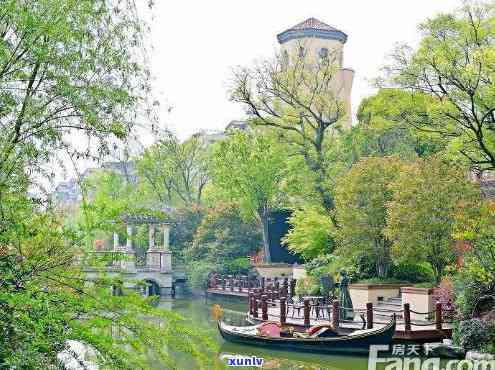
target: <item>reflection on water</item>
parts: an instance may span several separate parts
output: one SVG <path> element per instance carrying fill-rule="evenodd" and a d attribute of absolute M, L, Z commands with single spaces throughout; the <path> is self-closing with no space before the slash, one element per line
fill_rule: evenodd
<path fill-rule="evenodd" d="M 212 338 L 218 341 L 220 348 L 219 358 L 223 354 L 235 354 L 249 356 L 256 356 L 264 358 L 264 369 L 273 369 L 288 370 L 297 369 L 318 370 L 322 369 L 335 370 L 367 370 L 368 365 L 367 357 L 358 356 L 354 357 L 348 356 L 315 354 L 296 352 L 292 352 L 269 349 L 264 349 L 259 347 L 243 345 L 225 342 L 218 332 L 215 321 L 211 315 L 211 308 L 214 303 L 219 304 L 225 309 L 227 318 L 231 321 L 241 323 L 248 304 L 244 302 L 235 301 L 231 299 L 209 299 L 207 304 L 204 299 L 196 298 L 182 298 L 174 300 L 160 300 L 160 307 L 171 309 L 181 314 L 192 321 L 194 325 L 202 329 Z M 183 363 L 184 370 L 194 369 L 193 364 Z"/>

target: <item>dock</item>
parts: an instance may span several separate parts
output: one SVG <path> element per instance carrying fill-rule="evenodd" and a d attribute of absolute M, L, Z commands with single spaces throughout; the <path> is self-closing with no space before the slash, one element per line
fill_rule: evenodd
<path fill-rule="evenodd" d="M 301 301 L 295 302 L 295 280 L 286 278 L 276 279 L 272 282 L 268 282 L 264 279 L 258 280 L 249 279 L 245 277 L 217 277 L 209 281 L 207 293 L 212 295 L 236 297 L 246 300 L 248 304 L 246 317 L 252 322 L 275 321 L 289 326 L 306 327 L 318 325 L 328 325 L 345 330 L 354 330 L 378 328 L 385 326 L 395 315 L 397 324 L 394 339 L 400 341 L 429 342 L 452 338 L 452 310 L 439 303 L 435 304 L 435 310 L 421 313 L 413 311 L 407 303 L 396 309 L 386 309 L 374 307 L 371 302 L 367 304 L 365 309 L 352 309 L 352 314 L 349 313 L 350 308 L 340 307 L 340 302 L 335 299 L 328 299 L 321 297 L 307 297 Z M 411 314 L 422 314 L 428 319 L 422 320 L 411 320 Z"/>

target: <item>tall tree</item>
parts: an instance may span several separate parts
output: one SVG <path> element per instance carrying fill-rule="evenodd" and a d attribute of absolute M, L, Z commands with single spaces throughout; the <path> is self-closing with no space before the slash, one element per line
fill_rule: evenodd
<path fill-rule="evenodd" d="M 463 204 L 472 202 L 473 197 L 479 196 L 479 191 L 466 177 L 466 169 L 435 157 L 429 157 L 408 165 L 391 185 L 393 195 L 388 207 L 388 219 L 385 234 L 394 244 L 394 254 L 399 257 L 413 258 L 427 262 L 432 266 L 436 280 L 439 283 L 446 265 L 455 262 L 454 241 L 454 227 L 457 215 Z"/>
<path fill-rule="evenodd" d="M 359 123 L 353 128 L 351 138 L 353 139 L 354 149 L 357 155 L 366 156 L 383 156 L 396 155 L 406 159 L 414 159 L 418 156 L 425 157 L 444 149 L 445 144 L 443 140 L 436 135 L 418 130 L 410 125 L 404 117 L 424 112 L 431 100 L 425 95 L 411 96 L 410 92 L 398 89 L 380 89 L 376 94 L 363 100 L 358 109 L 357 116 Z"/>
<path fill-rule="evenodd" d="M 247 113 L 255 125 L 275 128 L 284 140 L 294 146 L 294 153 L 302 156 L 305 164 L 315 175 L 313 186 L 324 208 L 331 214 L 334 208 L 334 202 L 331 191 L 327 159 L 325 153 L 326 149 L 345 117 L 345 108 L 339 97 L 340 92 L 336 80 L 338 72 L 338 63 L 332 54 L 315 64 L 304 57 L 289 57 L 279 56 L 273 60 L 265 60 L 251 68 L 240 68 L 234 72 L 231 99 L 244 105 Z"/>
<path fill-rule="evenodd" d="M 169 351 L 184 351 L 201 360 L 199 366 L 210 361 L 198 350 L 206 344 L 198 332 L 173 313 L 154 308 L 144 299 L 132 294 L 126 297 L 114 297 L 109 294 L 108 281 L 99 281 L 89 289 L 77 261 L 84 250 L 82 230 L 65 228 L 56 213 L 31 195 L 38 179 L 47 180 L 50 174 L 44 170 L 59 148 L 85 156 L 107 153 L 109 138 L 123 138 L 128 135 L 140 110 L 148 96 L 148 78 L 144 64 L 140 65 L 143 27 L 132 0 L 112 1 L 88 0 L 8 0 L 0 2 L 0 331 L 0 368 L 41 369 L 62 368 L 56 354 L 66 348 L 67 340 L 77 340 L 95 349 L 95 359 L 101 367 L 112 369 L 144 369 L 159 361 L 171 368 L 177 366 Z M 142 319 L 151 315 L 168 324 L 164 327 Z M 121 329 L 118 338 L 113 337 L 116 328 Z"/>
<path fill-rule="evenodd" d="M 138 168 L 146 183 L 160 202 L 170 205 L 172 203 L 177 201 L 181 204 L 188 206 L 201 204 L 204 189 L 209 179 L 207 164 L 207 149 L 206 144 L 200 135 L 195 135 L 182 143 L 173 134 L 169 133 L 155 145 L 147 149 L 142 157 L 138 162 Z"/>
<path fill-rule="evenodd" d="M 271 263 L 271 258 L 269 248 L 268 227 L 270 212 L 280 204 L 281 193 L 280 188 L 285 169 L 286 152 L 272 136 L 264 134 L 259 136 L 255 133 L 237 132 L 225 140 L 218 143 L 213 155 L 212 166 L 213 185 L 218 189 L 227 200 L 239 203 L 242 214 L 248 219 L 256 219 L 260 222 L 262 229 L 264 250 L 266 261 Z"/>
<path fill-rule="evenodd" d="M 495 71 L 495 25 L 493 21 L 495 14 L 495 9 L 491 3 L 467 2 L 462 8 L 455 12 L 441 14 L 422 23 L 419 27 L 423 37 L 417 50 L 407 46 L 398 47 L 393 54 L 394 63 L 387 67 L 394 85 L 411 92 L 411 98 L 425 96 L 431 101 L 421 111 L 409 112 L 405 111 L 403 117 L 408 123 L 421 130 L 437 134 L 449 140 L 451 149 L 460 154 L 479 170 L 495 169 L 495 96 L 493 86 Z"/>
<path fill-rule="evenodd" d="M 377 158 L 365 158 L 353 165 L 349 172 L 339 180 L 336 189 L 337 216 L 339 223 L 338 236 L 340 253 L 346 254 L 366 251 L 368 255 L 372 257 L 376 265 L 376 270 L 380 278 L 387 278 L 392 261 L 391 257 L 392 241 L 384 232 L 387 222 L 387 204 L 392 198 L 392 192 L 389 187 L 400 172 L 404 163 L 397 157 L 387 157 Z"/>
<path fill-rule="evenodd" d="M 291 228 L 283 240 L 290 251 L 300 254 L 306 261 L 310 261 L 318 257 L 330 254 L 334 248 L 334 242 L 333 238 L 335 233 L 335 228 L 330 220 L 325 214 L 324 210 L 319 207 L 307 207 L 302 209 L 298 209 L 294 211 L 289 220 Z"/>

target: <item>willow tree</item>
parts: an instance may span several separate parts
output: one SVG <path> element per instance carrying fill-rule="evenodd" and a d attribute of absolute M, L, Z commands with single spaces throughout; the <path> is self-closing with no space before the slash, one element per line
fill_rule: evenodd
<path fill-rule="evenodd" d="M 494 88 L 495 68 L 495 9 L 493 3 L 483 3 L 467 2 L 462 8 L 454 12 L 441 14 L 426 21 L 419 26 L 422 38 L 418 48 L 403 46 L 396 49 L 392 55 L 393 63 L 387 67 L 393 85 L 408 91 L 414 95 L 427 95 L 431 100 L 422 111 L 409 112 L 404 111 L 401 118 L 420 130 L 438 135 L 448 140 L 451 151 L 460 154 L 479 170 L 495 169 L 495 92 Z M 390 100 L 390 104 L 395 104 L 394 100 Z"/>
<path fill-rule="evenodd" d="M 218 143 L 213 155 L 212 164 L 212 184 L 226 200 L 238 203 L 244 218 L 258 220 L 262 228 L 264 250 L 266 261 L 271 262 L 269 246 L 268 224 L 271 211 L 280 205 L 281 197 L 280 187 L 284 176 L 286 152 L 271 135 L 257 135 L 253 133 L 237 132 L 230 137 Z"/>
<path fill-rule="evenodd" d="M 346 109 L 340 97 L 341 93 L 338 81 L 339 68 L 335 55 L 331 54 L 317 62 L 296 56 L 279 56 L 272 60 L 265 60 L 250 68 L 239 68 L 234 72 L 230 99 L 243 105 L 253 124 L 276 129 L 282 138 L 293 147 L 293 153 L 302 157 L 306 166 L 313 174 L 313 188 L 319 198 L 319 202 L 329 214 L 334 210 L 334 202 L 331 191 L 334 180 L 329 169 L 330 164 L 326 155 L 326 150 L 331 144 L 333 137 L 341 127 L 346 115 Z"/>
<path fill-rule="evenodd" d="M 56 354 L 64 350 L 68 339 L 80 341 L 94 348 L 94 360 L 105 368 L 121 369 L 152 368 L 151 362 L 160 361 L 171 369 L 176 365 L 170 350 L 184 351 L 196 357 L 203 364 L 210 360 L 197 347 L 207 343 L 181 319 L 174 314 L 151 307 L 148 302 L 132 294 L 127 297 L 112 297 L 104 279 L 89 289 L 76 263 L 83 250 L 81 230 L 65 228 L 58 215 L 38 199 L 32 199 L 36 182 L 50 179 L 49 163 L 62 148 L 74 156 L 96 156 L 107 153 L 109 140 L 126 137 L 147 104 L 149 94 L 148 73 L 143 62 L 142 44 L 143 26 L 132 0 L 115 1 L 85 0 L 7 0 L 0 2 L 0 332 L 0 368 L 40 369 L 61 368 Z M 167 323 L 166 327 L 142 320 L 149 315 Z M 120 329 L 120 336 L 115 336 L 115 329 Z"/>

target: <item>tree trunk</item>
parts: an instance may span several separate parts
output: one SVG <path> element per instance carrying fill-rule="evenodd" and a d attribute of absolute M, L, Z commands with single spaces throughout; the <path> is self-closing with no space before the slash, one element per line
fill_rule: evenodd
<path fill-rule="evenodd" d="M 271 263 L 271 256 L 269 248 L 269 238 L 268 231 L 269 215 L 269 211 L 266 206 L 258 210 L 258 216 L 259 216 L 262 227 L 263 244 L 263 248 L 265 257 L 265 262 L 267 263 Z"/>
<path fill-rule="evenodd" d="M 433 263 L 432 266 L 433 268 L 435 281 L 437 286 L 441 283 L 441 281 L 443 273 L 444 268 L 441 264 L 437 263 Z"/>

